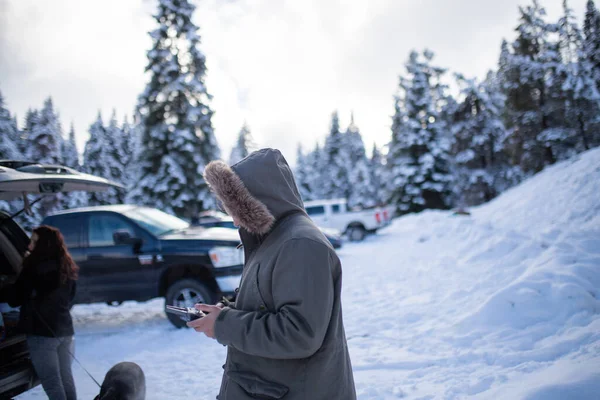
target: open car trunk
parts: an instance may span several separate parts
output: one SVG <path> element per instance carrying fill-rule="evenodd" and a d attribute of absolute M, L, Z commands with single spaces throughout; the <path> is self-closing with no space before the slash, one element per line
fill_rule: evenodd
<path fill-rule="evenodd" d="M 19 274 L 23 255 L 27 246 L 28 238 L 24 231 L 5 213 L 0 212 L 0 310 L 2 314 L 3 325 L 0 340 L 0 399 L 8 398 L 14 394 L 20 393 L 36 385 L 38 380 L 31 366 L 25 335 L 20 333 L 16 330 L 19 317 L 19 310 L 11 307 L 7 304 L 5 299 L 6 289 L 15 282 Z"/>
<path fill-rule="evenodd" d="M 31 364 L 25 335 L 17 331 L 17 324 L 19 317 L 19 309 L 10 307 L 8 303 L 8 287 L 14 283 L 20 274 L 22 260 L 29 242 L 29 238 L 22 228 L 6 213 L 0 211 L 0 311 L 2 315 L 2 324 L 0 328 L 0 400 L 9 399 L 36 386 L 39 382 Z M 27 194 L 39 197 L 61 192 L 84 191 L 103 191 L 112 188 L 122 189 L 121 185 L 92 175 L 84 174 L 62 166 L 48 165 L 17 161 L 0 161 L 0 201 L 23 197 L 25 209 L 28 205 Z"/>

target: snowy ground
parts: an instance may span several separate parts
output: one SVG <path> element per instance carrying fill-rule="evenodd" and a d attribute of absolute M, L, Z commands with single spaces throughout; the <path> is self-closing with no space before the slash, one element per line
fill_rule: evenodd
<path fill-rule="evenodd" d="M 426 212 L 397 219 L 391 227 L 359 244 L 347 244 L 340 251 L 344 269 L 344 315 L 359 399 L 583 399 L 600 399 L 600 148 L 583 154 L 579 158 L 552 167 L 485 206 L 472 210 L 471 217 L 455 216 L 448 212 Z M 76 306 L 73 311 L 76 324 L 76 351 L 79 359 L 99 381 L 116 362 L 127 360 L 139 363 L 147 375 L 148 399 L 214 399 L 219 385 L 226 348 L 192 331 L 173 329 L 164 317 L 161 299 L 142 304 L 130 303 L 114 308 L 102 305 Z M 99 391 L 78 365 L 73 365 L 80 398 L 89 400 Z M 39 387 L 19 399 L 45 398 Z"/>

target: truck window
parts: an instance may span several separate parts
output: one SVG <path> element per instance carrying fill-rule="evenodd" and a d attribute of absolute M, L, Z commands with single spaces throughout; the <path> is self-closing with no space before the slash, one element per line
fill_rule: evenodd
<path fill-rule="evenodd" d="M 310 207 L 308 207 L 307 206 L 306 211 L 309 216 L 314 216 L 321 215 L 325 214 L 325 210 L 324 206 L 314 206 Z"/>
<path fill-rule="evenodd" d="M 106 214 L 98 214 L 89 216 L 88 232 L 89 246 L 92 247 L 100 247 L 113 246 L 115 245 L 113 237 L 113 233 L 118 230 L 125 230 L 129 231 L 130 235 L 134 236 L 134 228 L 122 218 L 116 215 Z"/>
<path fill-rule="evenodd" d="M 336 204 L 332 205 L 332 213 L 340 213 L 340 206 L 339 204 Z"/>
<path fill-rule="evenodd" d="M 82 227 L 81 218 L 78 216 L 64 216 L 60 217 L 48 218 L 45 223 L 58 229 L 59 229 L 65 241 L 65 243 L 69 249 L 79 248 L 81 245 L 81 233 Z"/>

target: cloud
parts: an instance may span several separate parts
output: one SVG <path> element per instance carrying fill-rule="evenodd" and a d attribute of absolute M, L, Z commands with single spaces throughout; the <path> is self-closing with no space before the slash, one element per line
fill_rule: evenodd
<path fill-rule="evenodd" d="M 241 122 L 237 115 L 244 113 L 261 144 L 280 147 L 291 159 L 298 141 L 306 148 L 323 139 L 328 130 L 330 114 L 335 108 L 341 112 L 342 125 L 347 124 L 352 110 L 369 148 L 374 141 L 381 145 L 389 141 L 394 92 L 410 50 L 429 48 L 436 53 L 435 62 L 452 72 L 459 71 L 471 76 L 483 77 L 489 69 L 495 68 L 502 38 L 512 38 L 518 21 L 518 6 L 523 1 L 509 0 L 504 2 L 463 0 L 448 2 L 433 0 L 412 1 L 374 0 L 367 2 L 334 0 L 274 1 L 242 0 L 226 3 L 214 0 L 200 2 L 198 15 L 204 34 L 204 49 L 210 59 L 220 61 L 219 70 L 213 69 L 208 81 L 216 74 L 229 76 L 244 94 L 244 109 L 236 111 L 230 96 L 215 92 L 216 107 L 222 118 L 230 121 L 217 120 L 217 127 L 221 129 L 231 123 L 228 132 L 233 132 Z M 549 9 L 550 18 L 556 18 L 561 11 L 559 3 Z M 584 0 L 579 0 L 572 5 L 582 11 Z"/>
<path fill-rule="evenodd" d="M 5 15 L 6 27 L 0 43 L 0 48 L 7 49 L 8 53 L 0 58 L 0 70 L 4 78 L 1 84 L 13 112 L 17 112 L 22 122 L 27 107 L 39 108 L 47 96 L 52 96 L 61 114 L 63 125 L 75 124 L 80 151 L 88 135 L 86 131 L 100 109 L 107 119 L 114 107 L 121 117 L 132 112 L 137 94 L 143 87 L 144 82 L 145 50 L 150 42 L 145 32 L 151 27 L 151 20 L 140 12 L 144 6 L 130 2 L 121 2 L 113 0 L 90 2 L 82 2 L 70 0 L 44 3 L 29 1 L 10 2 L 10 6 Z"/>

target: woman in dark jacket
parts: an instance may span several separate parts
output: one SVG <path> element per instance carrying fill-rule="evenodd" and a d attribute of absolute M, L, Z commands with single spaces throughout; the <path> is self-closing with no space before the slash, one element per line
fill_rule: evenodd
<path fill-rule="evenodd" d="M 79 269 L 68 252 L 60 230 L 47 226 L 40 226 L 33 231 L 29 248 L 29 253 L 24 259 L 21 273 L 14 287 L 13 299 L 9 303 L 13 306 L 21 306 L 20 313 L 19 328 L 27 337 L 32 363 L 44 389 L 50 400 L 76 400 L 76 392 L 71 369 L 74 346 L 73 338 L 74 332 L 70 309 L 71 303 L 75 294 L 75 282 Z"/>

